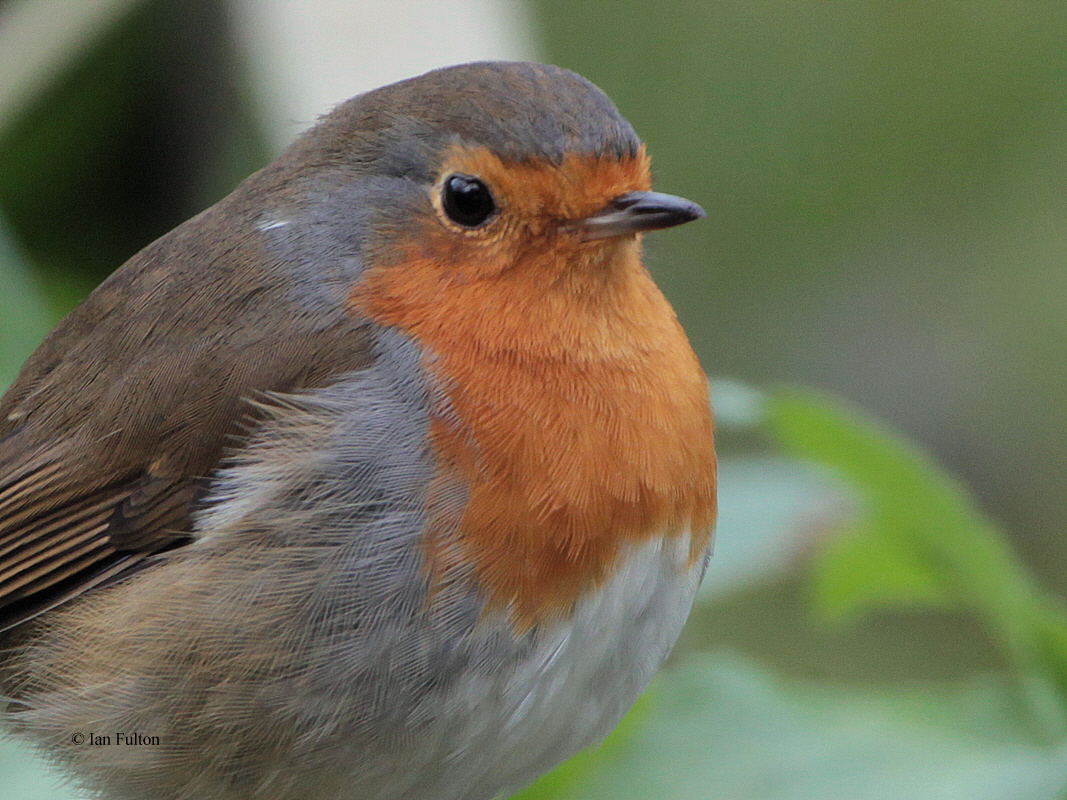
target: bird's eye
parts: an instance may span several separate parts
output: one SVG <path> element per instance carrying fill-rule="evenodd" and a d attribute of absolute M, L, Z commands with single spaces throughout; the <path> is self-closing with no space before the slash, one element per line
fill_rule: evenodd
<path fill-rule="evenodd" d="M 487 186 L 478 178 L 460 174 L 454 174 L 445 179 L 442 189 L 442 208 L 450 220 L 463 227 L 472 229 L 482 226 L 496 213 L 497 209 L 492 195 Z"/>

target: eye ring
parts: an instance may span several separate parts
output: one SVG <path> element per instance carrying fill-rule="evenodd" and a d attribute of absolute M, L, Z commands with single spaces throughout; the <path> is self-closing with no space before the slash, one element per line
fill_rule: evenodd
<path fill-rule="evenodd" d="M 480 179 L 474 176 L 458 173 L 454 173 L 444 179 L 440 189 L 441 208 L 450 221 L 468 230 L 476 229 L 485 225 L 496 216 L 498 210 L 492 194 L 487 185 Z"/>

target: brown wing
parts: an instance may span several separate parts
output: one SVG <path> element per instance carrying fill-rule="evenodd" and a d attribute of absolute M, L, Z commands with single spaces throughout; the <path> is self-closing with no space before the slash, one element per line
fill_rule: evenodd
<path fill-rule="evenodd" d="M 365 367 L 372 357 L 366 328 L 345 309 L 342 295 L 331 305 L 321 287 L 304 303 L 286 279 L 286 267 L 263 249 L 254 227 L 227 210 L 225 201 L 142 251 L 109 279 L 50 334 L 0 401 L 0 630 L 4 630 L 144 562 L 150 555 L 188 542 L 196 501 L 225 453 L 248 429 L 253 406 L 246 401 L 266 391 L 290 392 L 328 384 L 340 373 Z"/>
<path fill-rule="evenodd" d="M 64 462 L 49 454 L 22 469 L 0 489 L 0 630 L 16 624 L 96 584 L 135 566 L 150 554 L 182 541 L 184 531 L 188 531 L 188 514 L 195 492 L 195 484 L 170 480 L 164 485 L 148 476 L 131 476 L 123 481 L 79 493 L 71 484 L 78 477 L 64 472 Z"/>

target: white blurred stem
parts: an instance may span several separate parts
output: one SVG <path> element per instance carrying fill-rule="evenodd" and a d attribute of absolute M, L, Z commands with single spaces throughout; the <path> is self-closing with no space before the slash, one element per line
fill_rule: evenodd
<path fill-rule="evenodd" d="M 531 17 L 525 4 L 519 0 L 299 0 L 230 0 L 238 36 L 251 70 L 265 125 L 273 147 L 279 151 L 333 106 L 361 92 L 442 66 L 484 59 L 528 60 L 538 58 Z"/>

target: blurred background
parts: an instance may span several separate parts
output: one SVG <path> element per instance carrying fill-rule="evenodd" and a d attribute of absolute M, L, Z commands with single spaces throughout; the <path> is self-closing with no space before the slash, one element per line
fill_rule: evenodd
<path fill-rule="evenodd" d="M 616 742 L 529 797 L 648 797 L 1053 798 L 1067 796 L 1067 754 L 1057 721 L 1036 737 L 1007 694 L 987 688 L 1011 670 L 982 622 L 953 603 L 889 603 L 835 623 L 813 605 L 812 574 L 819 549 L 850 514 L 855 501 L 831 474 L 789 457 L 757 430 L 763 401 L 782 384 L 807 387 L 842 399 L 913 440 L 967 487 L 979 511 L 1003 531 L 1039 591 L 1057 599 L 1067 592 L 1067 5 L 1043 2 L 676 2 L 533 0 L 0 0 L 0 385 L 5 385 L 48 328 L 132 253 L 229 191 L 335 104 L 364 90 L 447 64 L 486 58 L 543 60 L 576 70 L 603 88 L 650 146 L 658 188 L 699 201 L 709 219 L 649 239 L 647 263 L 676 309 L 716 389 L 722 463 L 722 517 L 706 594 L 667 673 Z M 0 754 L 0 799 L 76 797 L 8 744 Z"/>

